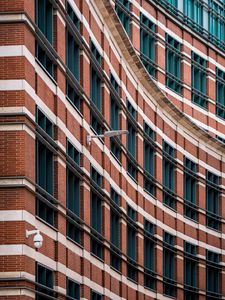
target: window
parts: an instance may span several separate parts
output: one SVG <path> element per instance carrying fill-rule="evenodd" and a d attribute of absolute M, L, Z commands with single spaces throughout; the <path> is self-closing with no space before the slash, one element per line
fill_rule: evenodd
<path fill-rule="evenodd" d="M 223 43 L 225 42 L 225 9 L 223 4 L 215 1 L 213 0 L 209 0 L 209 9 L 210 7 L 209 16 L 209 30 L 210 34 L 209 37 L 213 42 L 218 44 L 219 46 L 223 46 L 224 49 L 224 47 Z"/>
<path fill-rule="evenodd" d="M 36 0 L 35 17 L 37 26 L 43 34 L 50 44 L 54 43 L 53 42 L 53 6 L 50 0 Z M 36 43 L 36 56 L 38 60 L 47 72 L 53 77 L 54 77 L 54 63 L 49 51 L 48 51 L 42 46 L 37 42 Z"/>
<path fill-rule="evenodd" d="M 219 214 L 220 208 L 220 186 L 219 188 L 220 181 L 220 177 L 208 171 L 207 170 L 206 177 L 207 180 L 206 185 L 206 205 L 207 213 L 206 211 L 207 226 L 208 226 L 213 229 L 220 230 L 220 218 Z"/>
<path fill-rule="evenodd" d="M 54 286 L 54 275 L 53 271 L 41 265 L 37 264 L 36 265 L 36 281 L 38 284 L 36 287 L 36 299 L 38 300 L 42 300 L 51 299 L 56 296 L 53 290 Z"/>
<path fill-rule="evenodd" d="M 154 77 L 156 77 L 156 66 L 154 62 L 155 62 L 155 24 L 148 19 L 147 17 L 142 14 L 141 13 L 140 20 L 140 46 L 141 58 L 143 63 L 149 74 L 153 76 Z"/>
<path fill-rule="evenodd" d="M 98 171 L 93 167 L 91 167 L 91 178 L 95 183 L 96 184 L 101 188 L 102 186 L 102 175 L 100 175 Z"/>
<path fill-rule="evenodd" d="M 91 195 L 91 222 L 92 232 L 91 245 L 91 249 L 92 253 L 100 258 L 102 258 L 102 200 L 100 195 L 102 184 L 102 177 L 92 166 L 91 169 L 91 177 L 93 182 L 90 182 L 97 191 L 93 190 L 92 188 Z"/>
<path fill-rule="evenodd" d="M 174 148 L 165 142 L 163 144 L 163 199 L 164 203 L 174 209 L 175 209 L 175 196 L 174 191 L 175 171 L 175 163 L 174 159 L 175 153 Z"/>
<path fill-rule="evenodd" d="M 136 180 L 137 171 L 136 154 L 136 112 L 132 105 L 131 106 L 130 102 L 127 102 L 127 107 L 129 114 L 128 112 L 127 119 L 127 129 L 129 133 L 127 136 L 127 151 L 128 149 L 127 156 L 127 170 L 131 177 Z"/>
<path fill-rule="evenodd" d="M 66 64 L 69 70 L 75 78 L 79 81 L 79 46 L 76 41 L 75 38 L 67 28 L 66 35 Z"/>
<path fill-rule="evenodd" d="M 207 300 L 220 299 L 221 297 L 221 277 L 220 254 L 207 250 L 206 251 L 206 290 Z"/>
<path fill-rule="evenodd" d="M 184 15 L 188 18 L 184 18 L 184 20 L 187 24 L 191 25 L 194 29 L 199 31 L 202 32 L 203 20 L 203 5 L 200 1 L 196 0 L 184 0 Z"/>
<path fill-rule="evenodd" d="M 224 72 L 217 68 L 216 71 L 216 112 L 217 116 L 221 117 L 221 118 L 225 119 L 225 72 Z"/>
<path fill-rule="evenodd" d="M 80 285 L 74 281 L 69 279 L 68 277 L 67 280 L 67 292 L 68 300 L 70 299 L 74 299 L 79 300 L 80 298 Z"/>
<path fill-rule="evenodd" d="M 130 4 L 129 0 L 116 0 L 115 9 L 120 20 L 124 28 L 128 35 L 130 35 Z"/>
<path fill-rule="evenodd" d="M 225 144 L 225 139 L 220 136 L 216 135 L 216 139 L 217 139 L 223 143 Z"/>
<path fill-rule="evenodd" d="M 91 43 L 91 50 L 92 58 L 94 59 L 94 63 L 92 63 L 91 68 L 91 73 L 90 78 L 91 76 L 90 89 L 91 110 L 91 116 L 90 114 L 91 121 L 91 125 L 97 134 L 101 134 L 102 132 L 102 113 L 101 115 L 102 109 L 102 103 L 101 84 L 102 80 L 97 65 L 100 69 L 101 65 L 101 56 L 98 51 L 96 47 L 94 45 L 92 41 Z M 97 66 L 95 66 L 96 63 Z"/>
<path fill-rule="evenodd" d="M 101 300 L 102 298 L 102 296 L 96 292 L 92 291 L 91 292 L 91 300 Z"/>
<path fill-rule="evenodd" d="M 193 162 L 187 158 L 185 158 L 184 161 L 184 210 L 184 215 L 194 220 L 198 219 L 197 218 L 196 201 L 197 191 L 196 189 L 197 185 L 197 181 L 196 177 L 197 167 L 196 163 Z"/>
<path fill-rule="evenodd" d="M 154 226 L 152 223 L 145 219 L 144 226 L 144 258 L 145 276 L 144 274 L 145 280 L 145 286 L 151 289 L 155 289 L 155 278 L 154 274 L 155 266 L 155 252 L 154 233 Z"/>
<path fill-rule="evenodd" d="M 167 34 L 166 37 L 166 83 L 167 87 L 180 94 L 181 92 L 182 85 L 181 78 L 181 44 L 173 38 Z"/>
<path fill-rule="evenodd" d="M 201 57 L 195 53 L 193 51 L 192 54 L 192 101 L 196 104 L 197 104 L 203 108 L 207 109 L 206 85 L 206 60 Z"/>
<path fill-rule="evenodd" d="M 43 67 L 48 73 L 51 77 L 54 77 L 54 63 L 52 58 L 48 52 L 37 43 L 36 44 L 36 56 L 38 60 Z"/>
<path fill-rule="evenodd" d="M 120 217 L 118 211 L 115 207 L 111 206 L 110 215 L 110 240 L 112 245 L 111 246 L 111 266 L 120 271 L 121 258 L 120 257 L 121 254 L 119 250 L 120 248 Z M 113 197 L 111 194 L 111 199 L 113 199 Z M 114 196 L 116 192 L 114 190 Z"/>
<path fill-rule="evenodd" d="M 41 188 L 39 192 L 46 197 L 47 197 L 46 201 L 42 201 L 40 197 L 37 200 L 37 215 L 44 220 L 50 224 L 54 226 L 54 210 L 52 206 L 52 201 L 51 195 L 53 195 L 54 179 L 53 153 L 48 147 L 47 144 L 43 143 L 40 139 L 37 138 L 36 147 L 36 179 L 37 183 Z M 37 108 L 36 121 L 39 127 L 37 129 L 41 135 L 44 135 L 44 139 L 53 139 L 53 125 L 51 121 Z M 45 190 L 49 194 L 43 193 L 41 189 Z"/>
<path fill-rule="evenodd" d="M 81 233 L 78 225 L 79 221 L 80 213 L 80 180 L 77 174 L 77 170 L 75 168 L 74 163 L 78 165 L 79 165 L 80 161 L 80 154 L 78 150 L 68 141 L 67 142 L 67 153 L 69 157 L 72 160 L 67 160 L 67 191 L 66 195 L 67 199 L 67 209 L 68 207 L 67 216 L 68 216 L 67 223 L 67 236 L 74 241 L 78 243 L 80 243 L 80 241 Z"/>
<path fill-rule="evenodd" d="M 119 118 L 119 113 L 120 109 L 119 104 L 120 99 L 119 96 L 119 86 L 113 75 L 111 73 L 110 79 L 112 90 L 111 88 L 110 97 L 110 125 L 113 131 L 114 130 L 118 130 L 120 129 Z M 111 138 L 110 139 L 110 148 L 112 152 L 119 161 L 121 157 L 120 140 L 121 139 L 113 137 Z"/>
<path fill-rule="evenodd" d="M 70 19 L 77 29 L 79 30 L 80 26 L 80 22 L 77 16 L 71 6 L 68 2 L 67 0 L 67 12 Z"/>
<path fill-rule="evenodd" d="M 154 195 L 155 191 L 154 174 L 155 174 L 154 149 L 154 144 L 153 146 L 154 140 L 154 132 L 145 122 L 144 127 L 144 177 L 144 186 L 145 190 Z"/>
<path fill-rule="evenodd" d="M 175 247 L 174 249 L 175 241 L 175 237 L 172 235 L 166 232 L 164 232 L 163 243 L 163 270 L 164 294 L 170 296 L 174 297 L 176 296 L 175 275 Z"/>
<path fill-rule="evenodd" d="M 74 107 L 75 106 L 79 111 L 80 109 L 80 96 L 78 94 L 77 90 L 74 86 L 74 83 L 70 83 L 68 79 L 66 81 L 66 95 L 68 99 Z"/>
<path fill-rule="evenodd" d="M 128 258 L 127 265 L 127 277 L 132 280 L 136 281 L 137 272 L 136 269 L 136 222 L 136 211 L 132 208 L 129 206 L 127 206 L 127 217 L 128 215 L 127 224 L 127 254 Z"/>
<path fill-rule="evenodd" d="M 50 43 L 52 44 L 53 38 L 53 6 L 50 0 L 36 0 L 36 11 L 35 9 L 36 15 L 36 23 L 38 27 Z"/>
<path fill-rule="evenodd" d="M 184 297 L 185 300 L 197 300 L 197 295 L 195 291 L 195 289 L 197 286 L 197 265 L 198 263 L 196 255 L 197 255 L 197 246 L 194 245 L 187 242 L 184 242 L 184 252 L 185 250 L 184 257 L 184 282 L 185 286 Z"/>

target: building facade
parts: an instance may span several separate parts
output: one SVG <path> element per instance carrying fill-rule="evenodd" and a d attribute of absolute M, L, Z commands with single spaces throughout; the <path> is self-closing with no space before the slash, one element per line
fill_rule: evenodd
<path fill-rule="evenodd" d="M 225 77 L 225 4 L 220 0 L 18 0 L 0 0 L 0 299 L 71 299 L 112 300 L 127 299 L 150 300 L 157 299 L 200 300 L 225 299 Z M 91 143 L 87 143 L 87 136 L 120 129 L 129 131 L 128 135 L 91 139 Z M 26 238 L 26 230 L 38 229 L 43 237 L 43 246 L 35 249 L 32 237 Z"/>

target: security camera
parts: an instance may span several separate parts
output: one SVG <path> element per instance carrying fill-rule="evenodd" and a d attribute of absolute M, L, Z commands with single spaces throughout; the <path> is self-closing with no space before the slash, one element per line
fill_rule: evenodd
<path fill-rule="evenodd" d="M 26 230 L 26 236 L 27 238 L 31 235 L 35 234 L 33 240 L 35 248 L 37 248 L 38 249 L 42 247 L 43 242 L 43 238 L 39 231 L 40 230 L 32 230 L 30 231 Z"/>
<path fill-rule="evenodd" d="M 43 238 L 41 234 L 39 233 L 38 233 L 34 236 L 33 240 L 35 248 L 39 248 L 38 249 L 42 247 L 43 242 Z"/>

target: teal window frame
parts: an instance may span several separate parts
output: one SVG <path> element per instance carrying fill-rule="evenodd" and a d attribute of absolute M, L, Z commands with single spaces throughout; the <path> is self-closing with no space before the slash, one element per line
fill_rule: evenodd
<path fill-rule="evenodd" d="M 102 200 L 95 191 L 91 191 L 91 211 L 90 209 L 91 217 L 91 221 L 92 233 L 93 235 L 91 239 L 91 253 L 95 255 L 101 259 L 103 254 L 102 251 L 103 249 L 101 241 L 102 229 Z"/>
<path fill-rule="evenodd" d="M 221 297 L 221 266 L 220 264 L 221 258 L 220 254 L 216 253 L 212 251 L 206 250 L 206 298 L 207 300 L 220 299 Z"/>
<path fill-rule="evenodd" d="M 71 83 L 67 78 L 66 83 L 66 94 L 67 98 L 73 106 L 74 107 L 78 110 L 80 111 L 80 108 L 81 100 L 77 90 L 74 86 L 74 83 Z"/>
<path fill-rule="evenodd" d="M 81 243 L 81 231 L 79 226 L 80 210 L 80 179 L 75 169 L 74 162 L 78 167 L 80 163 L 80 153 L 73 145 L 68 139 L 67 141 L 67 154 L 72 161 L 72 165 L 70 160 L 67 158 L 67 168 L 66 173 L 67 171 L 66 191 L 67 215 L 67 237 L 73 241 L 77 243 Z"/>
<path fill-rule="evenodd" d="M 135 180 L 136 180 L 137 175 L 137 171 L 136 152 L 136 111 L 132 105 L 128 100 L 127 103 L 127 112 L 128 110 L 127 119 L 127 129 L 129 133 L 127 136 L 127 171 L 130 176 Z"/>
<path fill-rule="evenodd" d="M 54 154 L 41 140 L 37 139 L 36 144 L 36 181 L 39 186 L 46 191 L 49 195 L 53 196 L 54 190 L 54 160 L 53 162 Z M 36 205 L 36 212 L 39 217 L 51 225 L 54 225 L 55 213 L 54 209 L 53 209 L 51 201 L 43 202 L 41 199 L 37 198 Z M 41 129 L 42 130 L 38 129 L 41 135 L 45 135 L 51 139 L 53 139 L 53 124 L 45 115 L 41 110 L 37 108 L 36 113 L 36 122 Z"/>
<path fill-rule="evenodd" d="M 102 295 L 92 290 L 91 293 L 91 300 L 102 300 Z"/>
<path fill-rule="evenodd" d="M 206 171 L 206 222 L 207 226 L 214 230 L 220 230 L 221 224 L 220 209 L 221 205 L 220 200 L 221 202 L 220 189 L 220 181 L 221 181 L 220 177 L 212 173 L 213 172 Z"/>
<path fill-rule="evenodd" d="M 48 51 L 44 49 L 45 48 L 36 42 L 36 49 L 35 47 L 36 54 L 35 54 L 37 59 L 41 65 L 45 70 L 48 74 L 49 75 L 54 79 L 55 75 L 54 73 L 55 65 L 55 64 L 51 56 Z"/>
<path fill-rule="evenodd" d="M 128 35 L 129 37 L 130 35 L 130 24 L 131 20 L 130 11 L 130 4 L 131 4 L 129 0 L 116 0 L 115 3 L 115 9 L 118 16 L 124 28 L 124 29 Z"/>
<path fill-rule="evenodd" d="M 78 82 L 80 79 L 80 57 L 79 59 L 80 53 L 79 45 L 78 43 L 72 32 L 67 28 L 66 33 L 66 64 L 69 70 Z"/>
<path fill-rule="evenodd" d="M 155 35 L 155 24 L 150 20 L 143 14 L 141 12 L 140 19 L 140 56 L 143 63 L 146 69 L 151 76 L 156 77 L 156 73 L 155 54 L 155 44 L 156 40 Z"/>
<path fill-rule="evenodd" d="M 36 278 L 35 280 L 39 285 L 36 286 L 36 300 L 43 300 L 55 298 L 56 294 L 54 291 L 54 274 L 53 270 L 49 269 L 46 267 L 38 263 L 36 263 Z"/>
<path fill-rule="evenodd" d="M 136 248 L 137 243 L 136 238 L 136 232 L 137 234 L 136 227 L 136 221 L 137 213 L 133 208 L 128 205 L 127 206 L 127 255 L 128 259 L 127 264 L 127 277 L 135 282 L 137 278 L 136 261 L 137 257 Z"/>
<path fill-rule="evenodd" d="M 119 85 L 116 80 L 112 74 L 110 74 L 111 91 L 110 92 L 110 125 L 112 130 L 119 130 L 120 128 L 120 115 L 119 117 L 120 109 L 120 103 L 119 105 L 120 98 L 119 93 L 120 89 Z M 119 162 L 121 159 L 121 155 L 120 138 L 111 137 L 110 142 L 110 149 L 113 154 Z"/>
<path fill-rule="evenodd" d="M 156 281 L 155 276 L 155 239 L 154 241 L 155 226 L 151 222 L 146 219 L 144 219 L 144 269 L 144 283 L 145 287 L 149 288 L 154 290 L 155 288 Z"/>
<path fill-rule="evenodd" d="M 224 48 L 225 38 L 225 9 L 222 3 L 217 2 L 213 0 L 209 0 L 208 4 L 209 6 L 209 20 L 208 24 L 209 28 L 209 39 L 213 42 Z"/>
<path fill-rule="evenodd" d="M 196 0 L 185 0 L 183 1 L 184 11 L 184 21 L 193 28 L 201 33 L 203 32 L 203 5 L 200 1 Z"/>
<path fill-rule="evenodd" d="M 216 69 L 216 115 L 223 119 L 225 119 L 225 72 L 217 68 Z"/>
<path fill-rule="evenodd" d="M 163 203 L 169 206 L 170 208 L 175 209 L 176 204 L 176 200 L 174 191 L 175 185 L 175 149 L 163 140 Z"/>
<path fill-rule="evenodd" d="M 51 1 L 47 0 L 35 0 L 35 17 L 36 23 L 38 27 L 43 34 L 49 42 L 50 43 L 52 44 L 53 42 L 53 6 Z"/>
<path fill-rule="evenodd" d="M 80 26 L 80 21 L 73 9 L 71 5 L 70 5 L 68 1 L 66 3 L 66 10 L 69 18 L 75 26 L 79 32 Z"/>
<path fill-rule="evenodd" d="M 192 51 L 192 77 L 191 75 L 192 81 L 192 102 L 196 104 L 205 109 L 209 108 L 208 107 L 208 102 L 206 93 L 207 91 L 207 84 L 206 80 L 207 70 L 206 72 L 207 63 L 205 59 L 199 56 L 199 55 Z"/>
<path fill-rule="evenodd" d="M 176 297 L 175 274 L 175 247 L 174 249 L 175 243 L 175 236 L 172 235 L 167 232 L 164 231 L 163 238 L 163 286 L 164 294 L 168 296 L 175 297 Z"/>
<path fill-rule="evenodd" d="M 184 157 L 184 215 L 189 218 L 196 221 L 197 219 L 197 205 L 196 207 L 197 201 L 197 164 L 192 161 L 186 157 Z"/>
<path fill-rule="evenodd" d="M 184 242 L 184 283 L 185 287 L 184 294 L 184 299 L 187 300 L 197 300 L 197 267 L 198 263 L 197 252 L 197 246 L 187 242 Z"/>
<path fill-rule="evenodd" d="M 92 165 L 91 167 L 91 178 L 96 185 L 101 189 L 102 187 L 103 181 L 103 177 Z"/>
<path fill-rule="evenodd" d="M 66 294 L 69 298 L 67 299 L 71 299 L 80 300 L 80 284 L 73 280 L 68 278 L 67 276 L 66 281 Z"/>
<path fill-rule="evenodd" d="M 155 194 L 155 179 L 154 181 L 155 173 L 155 156 L 154 139 L 155 137 L 154 132 L 150 126 L 149 127 L 147 123 L 144 123 L 144 187 L 146 191 L 153 195 Z"/>
<path fill-rule="evenodd" d="M 166 34 L 166 86 L 174 91 L 179 94 L 181 94 L 182 90 L 181 71 L 181 54 L 182 56 L 181 49 L 181 44 L 176 40 L 170 36 L 171 35 Z"/>
<path fill-rule="evenodd" d="M 115 270 L 120 271 L 121 269 L 121 259 L 120 242 L 121 238 L 120 225 L 120 215 L 118 211 L 117 203 L 113 201 L 114 206 L 113 204 L 111 207 L 110 212 L 110 241 L 111 243 L 110 247 L 111 251 L 110 256 L 110 264 Z M 114 194 L 116 197 L 117 198 L 117 194 Z M 112 195 L 110 199 L 113 199 Z"/>

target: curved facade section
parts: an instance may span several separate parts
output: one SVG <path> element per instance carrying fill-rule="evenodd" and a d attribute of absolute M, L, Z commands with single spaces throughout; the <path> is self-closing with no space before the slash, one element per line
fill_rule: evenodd
<path fill-rule="evenodd" d="M 206 1 L 187 1 L 189 5 L 176 8 L 177 1 L 120 1 L 96 0 L 92 1 L 54 0 L 19 1 L 15 4 L 8 0 L 0 8 L 0 59 L 1 63 L 0 76 L 0 213 L 1 238 L 0 247 L 1 299 L 170 299 L 207 300 L 225 298 L 225 250 L 224 246 L 225 228 L 225 158 L 224 145 L 214 137 L 224 135 L 223 104 L 216 102 L 216 94 L 224 83 L 216 68 L 223 70 L 223 45 L 215 28 L 211 26 L 208 33 L 204 20 L 208 11 Z M 26 238 L 26 230 L 38 229 L 43 237 L 43 246 L 39 249 L 35 249 L 32 238 Z M 108 130 L 128 130 L 129 134 L 110 138 L 101 136 Z M 198 26 L 194 26 L 195 14 L 191 15 L 189 8 L 192 4 L 199 13 Z M 191 86 L 197 77 L 207 88 L 205 95 L 199 86 Z M 206 46 L 203 38 L 209 35 L 211 42 Z M 215 7 L 208 13 L 213 14 L 220 8 Z M 91 143 L 87 142 L 87 136 L 91 136 Z M 187 12 L 186 19 L 180 12 Z"/>

